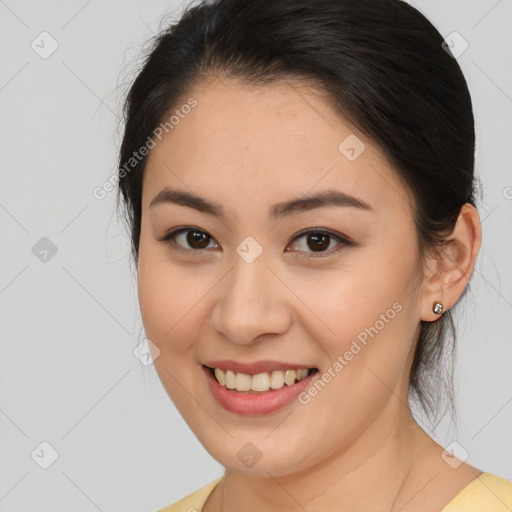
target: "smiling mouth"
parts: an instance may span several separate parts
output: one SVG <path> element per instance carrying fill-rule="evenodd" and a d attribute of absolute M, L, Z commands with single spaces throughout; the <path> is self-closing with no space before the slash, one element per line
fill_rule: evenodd
<path fill-rule="evenodd" d="M 251 375 L 239 372 L 217 368 L 213 368 L 203 365 L 211 374 L 219 384 L 229 390 L 246 394 L 261 394 L 279 390 L 285 387 L 292 386 L 310 375 L 318 372 L 318 368 L 307 368 L 292 370 L 278 370 Z"/>

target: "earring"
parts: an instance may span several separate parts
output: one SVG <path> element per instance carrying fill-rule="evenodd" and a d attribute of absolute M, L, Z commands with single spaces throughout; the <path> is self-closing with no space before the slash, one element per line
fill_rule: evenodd
<path fill-rule="evenodd" d="M 440 301 L 434 301 L 433 306 L 433 312 L 437 314 L 442 314 L 443 312 L 444 306 L 442 302 Z"/>

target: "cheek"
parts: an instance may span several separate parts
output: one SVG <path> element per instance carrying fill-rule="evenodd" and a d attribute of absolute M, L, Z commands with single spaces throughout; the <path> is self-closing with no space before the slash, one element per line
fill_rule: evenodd
<path fill-rule="evenodd" d="M 336 439 L 342 432 L 347 442 L 359 433 L 363 425 L 370 425 L 373 420 L 393 397 L 393 392 L 398 394 L 407 379 L 407 363 L 414 331 L 414 311 L 409 305 L 405 277 L 388 280 L 375 284 L 375 273 L 367 271 L 360 274 L 355 270 L 340 283 L 328 285 L 326 281 L 321 300 L 311 306 L 312 310 L 323 305 L 322 321 L 329 329 L 314 319 L 309 323 L 310 335 L 317 345 L 324 349 L 323 365 L 319 376 L 323 383 L 309 389 L 302 402 L 313 417 L 325 410 L 332 410 L 333 406 L 340 412 L 331 416 L 328 431 L 331 439 Z"/>
<path fill-rule="evenodd" d="M 328 357 L 329 364 L 333 364 L 340 355 L 348 362 L 342 372 L 353 374 L 356 379 L 362 378 L 360 372 L 361 368 L 374 365 L 384 370 L 386 374 L 392 375 L 399 371 L 407 356 L 414 333 L 415 324 L 413 299 L 410 284 L 415 278 L 415 267 L 414 254 L 403 252 L 399 259 L 388 251 L 388 254 L 370 254 L 339 271 L 336 275 L 328 273 L 316 277 L 314 284 L 305 279 L 297 279 L 295 291 L 314 314 L 301 315 L 303 319 L 307 319 L 310 335 L 324 350 Z"/>
<path fill-rule="evenodd" d="M 191 317 L 194 305 L 198 302 L 198 291 L 191 285 L 191 281 L 181 278 L 179 272 L 170 265 L 168 261 L 161 261 L 161 258 L 152 257 L 148 250 L 139 254 L 138 277 L 138 291 L 140 307 L 144 327 L 147 337 L 157 345 L 161 351 L 184 352 L 193 338 L 185 335 L 183 331 Z"/>
<path fill-rule="evenodd" d="M 166 391 L 178 409 L 185 415 L 198 413 L 190 399 L 190 394 L 198 395 L 194 389 L 199 383 L 191 370 L 191 365 L 195 358 L 197 334 L 193 332 L 193 326 L 201 322 L 197 317 L 197 311 L 194 307 L 204 292 L 191 285 L 191 279 L 185 280 L 180 277 L 179 270 L 157 255 L 150 257 L 149 250 L 139 254 L 138 279 L 139 302 L 146 337 L 158 348 L 158 355 L 154 360 L 154 366 Z"/>

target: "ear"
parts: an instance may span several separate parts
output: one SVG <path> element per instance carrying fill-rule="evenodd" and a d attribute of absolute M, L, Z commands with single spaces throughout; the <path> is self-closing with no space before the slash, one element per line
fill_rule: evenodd
<path fill-rule="evenodd" d="M 482 241 L 482 234 L 480 218 L 476 209 L 471 204 L 467 203 L 462 207 L 456 224 L 446 243 L 440 250 L 441 254 L 430 258 L 427 262 L 424 278 L 421 289 L 421 296 L 419 304 L 420 319 L 426 321 L 434 321 L 441 318 L 441 314 L 434 313 L 432 308 L 434 300 L 441 301 L 444 306 L 443 312 L 445 312 L 455 304 L 463 293 L 472 274 Z"/>

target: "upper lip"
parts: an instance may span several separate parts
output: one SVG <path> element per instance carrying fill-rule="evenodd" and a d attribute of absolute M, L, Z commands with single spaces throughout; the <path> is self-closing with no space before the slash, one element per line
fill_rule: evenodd
<path fill-rule="evenodd" d="M 307 364 L 296 364 L 284 362 L 267 360 L 258 361 L 250 363 L 244 363 L 233 360 L 217 360 L 213 361 L 208 361 L 202 364 L 208 367 L 213 368 L 219 368 L 225 370 L 230 370 L 234 372 L 238 372 L 251 375 L 255 375 L 260 373 L 269 372 L 280 370 L 287 370 L 308 369 L 313 367 Z"/>

